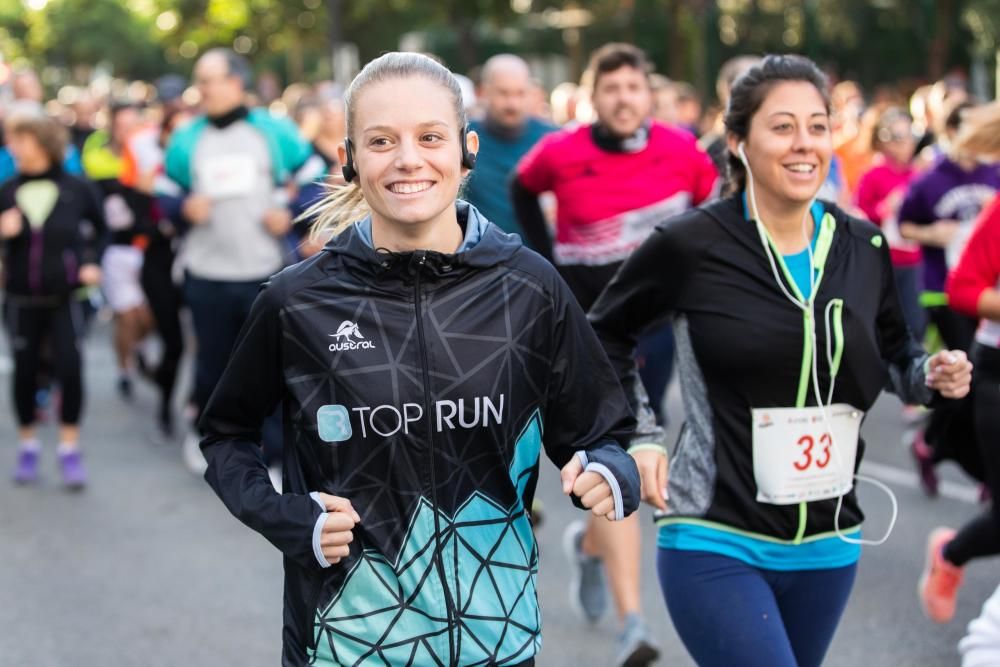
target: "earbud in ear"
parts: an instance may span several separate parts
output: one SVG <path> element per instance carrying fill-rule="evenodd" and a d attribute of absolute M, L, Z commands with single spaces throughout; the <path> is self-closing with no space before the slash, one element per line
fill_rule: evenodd
<path fill-rule="evenodd" d="M 342 165 L 342 173 L 345 180 L 348 183 L 352 182 L 357 176 L 357 171 L 354 163 L 352 151 L 352 143 L 350 139 L 346 137 L 345 142 L 345 154 L 346 159 L 344 165 Z"/>
<path fill-rule="evenodd" d="M 475 168 L 476 160 L 476 153 L 471 153 L 468 148 L 467 137 L 470 128 L 466 126 L 461 129 L 459 140 L 461 148 L 461 163 L 463 167 L 471 170 Z"/>
<path fill-rule="evenodd" d="M 740 141 L 737 146 L 737 153 L 740 160 L 747 169 L 749 169 L 748 159 L 745 150 L 745 145 L 744 141 Z"/>

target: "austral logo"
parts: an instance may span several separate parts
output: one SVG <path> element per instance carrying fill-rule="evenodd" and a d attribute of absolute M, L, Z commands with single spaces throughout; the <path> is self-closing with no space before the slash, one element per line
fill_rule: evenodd
<path fill-rule="evenodd" d="M 363 336 L 360 331 L 357 323 L 350 321 L 344 321 L 338 328 L 337 332 L 329 336 L 336 338 L 336 342 L 330 344 L 328 349 L 332 352 L 351 351 L 361 349 L 375 349 L 374 343 Z"/>

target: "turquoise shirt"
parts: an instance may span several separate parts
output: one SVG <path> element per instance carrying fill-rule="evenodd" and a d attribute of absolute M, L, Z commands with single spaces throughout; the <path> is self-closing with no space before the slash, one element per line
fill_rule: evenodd
<path fill-rule="evenodd" d="M 523 239 L 524 235 L 514 213 L 509 193 L 509 180 L 519 160 L 543 137 L 558 128 L 543 121 L 529 117 L 520 131 L 509 136 L 500 136 L 483 121 L 471 121 L 470 128 L 479 134 L 479 150 L 475 169 L 471 173 L 464 187 L 462 196 L 479 210 L 483 216 L 506 232 L 519 234 Z"/>

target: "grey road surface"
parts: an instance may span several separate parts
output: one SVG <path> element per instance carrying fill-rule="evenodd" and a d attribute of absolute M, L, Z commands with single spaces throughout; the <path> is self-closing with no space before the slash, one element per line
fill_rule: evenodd
<path fill-rule="evenodd" d="M 54 451 L 56 433 L 52 425 L 44 428 L 43 482 L 32 488 L 17 488 L 8 481 L 15 457 L 16 431 L 9 398 L 10 378 L 9 352 L 0 336 L 0 636 L 0 666 L 62 667 L 179 666 L 255 667 L 280 664 L 281 566 L 278 551 L 230 516 L 205 483 L 182 467 L 179 444 L 154 444 L 150 438 L 155 401 L 153 389 L 140 385 L 133 405 L 124 404 L 114 392 L 115 371 L 106 324 L 98 324 L 88 342 L 86 375 L 88 401 L 83 442 L 92 482 L 84 493 L 68 494 L 59 488 Z M 947 470 L 946 495 L 931 501 L 920 493 L 901 439 L 903 428 L 898 401 L 884 396 L 868 419 L 865 430 L 869 443 L 867 472 L 888 482 L 900 502 L 900 518 L 886 545 L 865 548 L 854 593 L 825 664 L 833 667 L 958 665 L 956 645 L 967 623 L 1000 580 L 997 559 L 971 564 L 954 623 L 935 626 L 921 616 L 915 594 L 927 532 L 936 525 L 957 525 L 977 511 L 975 488 L 955 470 Z M 538 490 L 547 514 L 539 535 L 541 561 L 538 585 L 543 611 L 543 648 L 537 663 L 545 667 L 611 666 L 617 627 L 611 616 L 591 628 L 575 617 L 567 603 L 566 568 L 560 546 L 562 527 L 583 515 L 559 494 L 557 472 L 546 464 Z M 664 649 L 659 665 L 693 665 L 673 631 L 661 597 L 655 571 L 655 529 L 644 509 L 643 608 Z M 882 492 L 863 485 L 859 491 L 868 514 L 867 535 L 873 538 L 887 526 L 889 501 Z M 681 408 L 674 392 L 668 402 L 676 427 Z"/>

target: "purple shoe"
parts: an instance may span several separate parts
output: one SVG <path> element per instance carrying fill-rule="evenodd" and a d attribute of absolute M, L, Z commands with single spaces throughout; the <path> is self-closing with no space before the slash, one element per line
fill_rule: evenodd
<path fill-rule="evenodd" d="M 36 482 L 38 479 L 38 469 L 40 454 L 40 450 L 36 449 L 26 449 L 22 448 L 19 452 L 17 464 L 14 475 L 14 481 L 19 484 L 27 484 Z"/>
<path fill-rule="evenodd" d="M 81 453 L 77 450 L 71 451 L 59 454 L 60 465 L 63 482 L 68 489 L 75 490 L 82 489 L 86 484 L 86 472 L 83 463 Z"/>
<path fill-rule="evenodd" d="M 911 452 L 917 467 L 921 487 L 927 496 L 932 498 L 937 497 L 939 483 L 935 468 L 932 449 L 925 441 L 923 431 L 919 430 L 916 434 L 911 444 Z"/>

